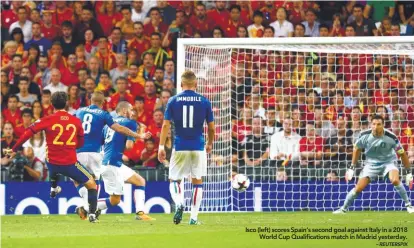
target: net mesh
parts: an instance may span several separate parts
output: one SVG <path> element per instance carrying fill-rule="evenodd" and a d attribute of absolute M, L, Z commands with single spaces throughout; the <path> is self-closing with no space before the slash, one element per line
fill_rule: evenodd
<path fill-rule="evenodd" d="M 411 131 L 414 123 L 413 62 L 414 56 L 414 45 L 408 43 L 382 44 L 263 45 L 223 45 L 219 46 L 185 45 L 185 70 L 194 70 L 198 79 L 198 91 L 212 101 L 217 129 L 213 152 L 208 158 L 208 175 L 204 183 L 204 197 L 201 211 L 239 211 L 332 210 L 338 207 L 354 183 L 343 183 L 344 174 L 351 161 L 353 145 L 362 130 L 370 128 L 368 124 L 373 114 L 380 114 L 386 119 L 385 126 L 397 135 L 412 161 L 414 160 L 414 144 Z M 383 178 L 379 176 L 364 192 L 351 209 L 397 210 L 403 206 L 397 195 Z M 246 174 L 253 183 L 246 193 L 238 193 L 231 189 L 230 178 L 233 173 Z M 191 206 L 191 185 L 187 182 L 185 186 L 186 205 Z M 357 176 L 364 164 L 363 157 L 357 167 Z"/>

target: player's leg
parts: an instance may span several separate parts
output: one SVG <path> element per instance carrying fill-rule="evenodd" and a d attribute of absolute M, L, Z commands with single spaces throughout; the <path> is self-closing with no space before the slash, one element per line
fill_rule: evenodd
<path fill-rule="evenodd" d="M 173 219 L 173 223 L 178 224 L 181 222 L 185 206 L 184 205 L 184 188 L 182 184 L 182 179 L 190 174 L 190 164 L 189 156 L 187 151 L 178 151 L 173 150 L 169 170 L 169 175 L 170 183 L 169 187 L 170 193 L 175 205 L 175 213 Z"/>
<path fill-rule="evenodd" d="M 96 185 L 97 185 L 97 197 L 99 197 L 100 189 L 100 170 L 102 159 L 102 155 L 98 153 L 85 152 L 83 153 L 79 153 L 77 156 L 80 163 L 85 166 L 92 175 L 94 177 Z M 82 185 L 76 182 L 74 182 L 75 186 L 77 189 L 79 194 L 84 200 L 84 205 L 76 210 L 76 211 L 79 215 L 78 211 L 82 212 L 86 211 L 87 212 L 89 211 L 88 198 L 88 192 L 86 188 Z"/>
<path fill-rule="evenodd" d="M 103 169 L 101 175 L 104 182 L 105 188 L 105 192 L 111 196 L 109 198 L 99 199 L 97 207 L 99 216 L 100 211 L 119 204 L 121 200 L 121 196 L 123 195 L 123 185 L 124 183 L 119 167 L 114 166 L 110 165 L 106 165 Z"/>
<path fill-rule="evenodd" d="M 81 207 L 76 209 L 76 213 L 82 218 L 80 219 L 86 219 L 86 214 L 85 216 L 84 212 L 87 212 L 89 208 L 88 203 L 87 189 L 86 188 L 84 185 L 79 183 L 75 181 L 73 181 L 74 185 L 76 188 L 81 198 L 83 199 L 84 203 Z M 87 169 L 90 168 L 89 166 L 89 162 L 88 153 L 84 152 L 85 153 L 81 153 L 77 154 L 77 158 L 79 162 L 80 163 L 86 167 Z M 89 172 L 93 172 L 90 169 L 89 170 Z"/>
<path fill-rule="evenodd" d="M 205 151 L 192 151 L 192 161 L 191 172 L 192 182 L 193 190 L 192 188 L 191 209 L 191 215 L 189 225 L 197 225 L 201 223 L 198 220 L 198 215 L 202 200 L 203 192 L 202 177 L 207 175 L 207 169 L 206 165 L 207 157 Z"/>
<path fill-rule="evenodd" d="M 389 174 L 388 175 L 390 181 L 394 186 L 394 188 L 398 193 L 404 202 L 407 209 L 408 213 L 414 213 L 414 207 L 412 207 L 411 202 L 409 198 L 406 190 L 400 180 L 399 171 L 397 167 L 396 167 L 393 162 L 392 164 L 388 164 L 386 170 L 385 169 L 385 174 Z"/>
<path fill-rule="evenodd" d="M 135 214 L 136 212 L 136 220 L 143 220 L 145 221 L 150 220 L 154 220 L 156 219 L 152 218 L 146 214 L 145 214 L 144 210 L 145 202 L 145 194 L 146 182 L 144 178 L 130 168 L 123 164 L 120 168 L 122 176 L 123 176 L 124 182 L 129 183 L 137 187 L 134 191 L 134 197 L 136 209 Z"/>
<path fill-rule="evenodd" d="M 56 167 L 48 163 L 46 163 L 47 166 L 49 171 L 50 185 L 51 183 L 50 196 L 51 198 L 55 198 L 61 191 L 61 190 L 60 186 L 56 185 L 58 184 L 58 173 L 55 168 Z"/>
<path fill-rule="evenodd" d="M 351 190 L 348 193 L 345 199 L 343 206 L 339 209 L 333 212 L 335 214 L 342 214 L 346 213 L 349 207 L 363 190 L 370 182 L 370 177 L 366 176 L 361 176 L 358 181 L 357 185 Z"/>
<path fill-rule="evenodd" d="M 96 184 L 94 178 L 84 166 L 78 162 L 74 164 L 76 165 L 69 166 L 65 166 L 66 171 L 60 174 L 62 174 L 69 177 L 75 181 L 76 181 L 85 186 L 88 192 L 89 216 L 89 220 L 92 224 L 93 223 L 97 222 L 96 216 L 95 214 L 97 206 L 97 195 Z"/>

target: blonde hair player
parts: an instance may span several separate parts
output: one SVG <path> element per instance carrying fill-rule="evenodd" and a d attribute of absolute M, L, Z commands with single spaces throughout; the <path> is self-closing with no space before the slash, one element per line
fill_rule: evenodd
<path fill-rule="evenodd" d="M 175 132 L 174 147 L 170 163 L 169 172 L 170 185 L 169 189 L 176 206 L 176 210 L 172 221 L 177 225 L 181 222 L 184 209 L 184 196 L 183 187 L 181 184 L 183 178 L 191 175 L 193 187 L 192 192 L 191 214 L 189 224 L 192 225 L 199 225 L 198 214 L 202 199 L 202 194 L 203 190 L 202 183 L 202 177 L 207 175 L 207 161 L 206 152 L 211 153 L 215 132 L 214 119 L 211 104 L 209 100 L 203 96 L 195 92 L 197 85 L 196 75 L 191 71 L 185 71 L 181 77 L 181 84 L 183 91 L 169 100 L 167 104 L 161 133 L 158 156 L 160 163 L 166 159 L 165 144 L 167 136 L 173 121 L 175 128 Z M 205 145 L 203 131 L 204 121 L 208 123 L 208 139 Z"/>

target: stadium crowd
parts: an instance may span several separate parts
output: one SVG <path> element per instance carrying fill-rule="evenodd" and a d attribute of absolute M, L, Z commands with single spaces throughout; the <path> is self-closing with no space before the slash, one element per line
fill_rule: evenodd
<path fill-rule="evenodd" d="M 304 37 L 385 36 L 414 35 L 414 6 L 413 2 L 369 1 L 362 5 L 356 1 L 340 2 L 334 1 L 133 1 L 55 1 L 2 1 L 1 30 L 2 37 L 1 74 L 1 109 L 2 149 L 12 147 L 15 141 L 31 123 L 52 113 L 51 94 L 63 90 L 69 94 L 67 109 L 71 114 L 81 107 L 90 105 L 91 92 L 102 91 L 106 97 L 105 110 L 112 112 L 120 101 L 129 101 L 134 107 L 134 117 L 140 125 L 140 132 L 150 132 L 153 136 L 145 141 L 137 140 L 133 149 L 125 152 L 123 159 L 130 166 L 140 165 L 149 168 L 168 167 L 168 162 L 162 165 L 157 159 L 157 147 L 166 104 L 171 96 L 175 95 L 177 86 L 176 63 L 177 38 L 266 37 Z M 398 136 L 414 163 L 414 142 L 411 130 L 414 126 L 413 58 L 405 56 L 304 53 L 269 51 L 235 50 L 232 59 L 232 117 L 231 134 L 233 151 L 232 162 L 236 169 L 252 167 L 275 168 L 277 180 L 286 180 L 299 175 L 308 175 L 309 168 L 327 168 L 326 181 L 338 180 L 338 174 L 350 161 L 352 146 L 360 131 L 367 128 L 371 115 L 377 113 L 386 118 L 386 126 Z M 47 179 L 47 169 L 44 163 L 46 151 L 44 134 L 39 133 L 24 145 L 24 162 L 20 161 L 25 181 Z M 2 151 L 1 165 L 4 172 L 17 163 L 7 158 Z M 170 134 L 166 144 L 168 159 L 171 154 L 173 135 Z M 217 154 L 213 159 L 215 166 L 227 159 Z"/>

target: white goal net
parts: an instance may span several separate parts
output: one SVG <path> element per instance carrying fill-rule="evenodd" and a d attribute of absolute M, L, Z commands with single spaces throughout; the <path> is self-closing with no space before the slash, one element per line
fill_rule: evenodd
<path fill-rule="evenodd" d="M 412 161 L 414 161 L 414 146 L 412 132 L 414 125 L 414 91 L 413 87 L 414 43 L 411 37 L 349 37 L 345 38 L 225 39 L 179 39 L 177 69 L 178 79 L 184 70 L 193 70 L 198 78 L 198 91 L 212 101 L 217 134 L 212 154 L 208 158 L 208 175 L 205 179 L 202 211 L 214 212 L 219 211 L 330 211 L 340 206 L 347 192 L 354 187 L 355 181 L 345 183 L 344 174 L 351 161 L 353 144 L 361 131 L 370 128 L 368 124 L 373 114 L 380 114 L 386 119 L 385 126 L 397 135 Z M 381 177 L 371 183 L 350 209 L 355 210 L 401 210 L 403 204 L 389 182 Z M 253 183 L 245 193 L 238 193 L 231 189 L 230 178 L 233 173 L 246 174 Z M 186 202 L 191 201 L 191 187 L 186 183 Z M 362 157 L 357 169 L 357 177 L 364 164 Z"/>

